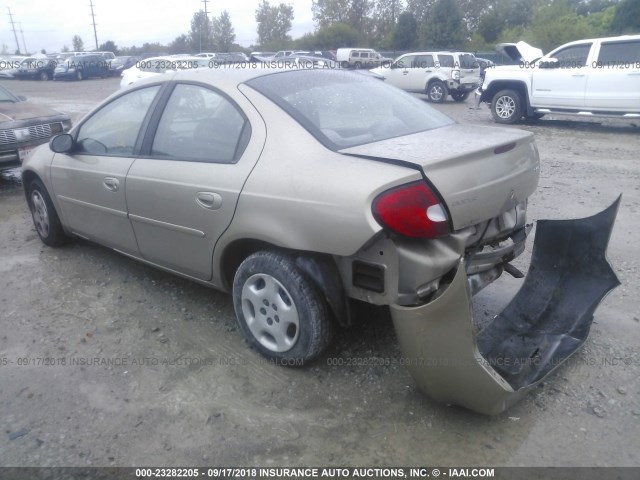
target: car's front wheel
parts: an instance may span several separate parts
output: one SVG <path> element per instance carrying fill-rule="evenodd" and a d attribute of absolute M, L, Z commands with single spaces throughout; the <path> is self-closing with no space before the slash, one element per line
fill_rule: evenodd
<path fill-rule="evenodd" d="M 429 101 L 435 103 L 440 103 L 444 102 L 448 94 L 448 90 L 446 85 L 442 81 L 436 80 L 428 84 L 426 91 L 427 96 Z"/>
<path fill-rule="evenodd" d="M 39 78 L 41 81 L 45 81 L 49 80 L 49 74 L 45 71 L 44 71 L 39 74 Z"/>
<path fill-rule="evenodd" d="M 38 179 L 33 179 L 29 185 L 28 190 L 28 202 L 32 215 L 35 228 L 42 242 L 49 246 L 56 247 L 64 245 L 68 240 L 51 199 L 43 183 Z"/>
<path fill-rule="evenodd" d="M 314 283 L 310 280 L 296 267 L 294 258 L 288 254 L 271 251 L 261 251 L 251 255 L 242 262 L 235 275 L 233 287 L 233 297 L 235 310 L 240 326 L 247 341 L 263 355 L 279 364 L 299 366 L 316 357 L 329 345 L 334 333 L 334 325 L 324 297 Z"/>
<path fill-rule="evenodd" d="M 79 81 L 83 80 L 84 76 L 82 70 L 77 70 L 76 73 L 76 79 Z"/>
<path fill-rule="evenodd" d="M 355 62 L 354 64 L 354 68 L 356 69 L 360 69 L 362 66 L 361 62 Z"/>
<path fill-rule="evenodd" d="M 500 91 L 495 94 L 492 100 L 491 107 L 492 116 L 497 123 L 508 124 L 512 124 L 518 121 L 522 118 L 522 99 L 519 93 L 513 90 L 506 89 Z"/>

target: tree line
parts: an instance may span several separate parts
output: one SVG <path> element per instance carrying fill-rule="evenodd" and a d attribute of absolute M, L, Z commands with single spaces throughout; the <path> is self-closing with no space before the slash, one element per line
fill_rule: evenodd
<path fill-rule="evenodd" d="M 293 7 L 285 3 L 272 4 L 267 0 L 261 0 L 255 12 L 257 27 L 257 40 L 250 50 L 311 49 L 332 49 L 351 46 L 365 46 L 386 50 L 440 49 L 491 50 L 496 43 L 523 40 L 546 51 L 569 41 L 587 38 L 629 33 L 640 33 L 640 0 L 311 0 L 315 30 L 297 39 L 291 39 L 290 32 L 294 18 Z M 228 12 L 209 18 L 202 10 L 193 15 L 189 31 L 178 36 L 167 45 L 156 43 L 146 43 L 139 47 L 118 48 L 113 41 L 104 42 L 99 49 L 125 55 L 212 52 L 248 51 L 235 42 L 235 32 Z M 74 48 L 83 46 L 81 40 L 77 35 L 73 40 Z"/>

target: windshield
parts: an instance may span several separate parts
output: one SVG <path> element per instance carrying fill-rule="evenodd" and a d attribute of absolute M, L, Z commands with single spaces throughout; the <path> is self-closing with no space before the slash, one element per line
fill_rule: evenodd
<path fill-rule="evenodd" d="M 4 102 L 15 103 L 19 101 L 17 97 L 14 96 L 14 95 L 4 88 L 0 86 L 0 102 Z"/>
<path fill-rule="evenodd" d="M 249 80 L 247 84 L 266 96 L 280 106 L 327 147 L 336 150 L 433 129 L 452 124 L 453 120 L 432 108 L 422 101 L 375 78 L 352 72 L 326 70 L 303 70 L 262 76 Z"/>

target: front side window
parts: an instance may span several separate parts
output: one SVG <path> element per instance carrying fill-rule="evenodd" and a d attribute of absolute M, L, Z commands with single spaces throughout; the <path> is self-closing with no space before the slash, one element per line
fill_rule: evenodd
<path fill-rule="evenodd" d="M 76 139 L 76 151 L 80 153 L 100 155 L 123 156 L 129 156 L 133 154 L 142 123 L 158 91 L 161 86 L 153 86 L 130 92 L 114 100 L 95 113 L 81 126 Z"/>
<path fill-rule="evenodd" d="M 591 48 L 591 44 L 584 44 L 568 47 L 559 51 L 552 55 L 551 56 L 559 61 L 559 68 L 580 68 L 586 66 L 589 53 Z"/>
<path fill-rule="evenodd" d="M 397 63 L 398 68 L 412 68 L 416 57 L 415 55 L 407 55 L 400 58 Z"/>
<path fill-rule="evenodd" d="M 245 118 L 229 100 L 217 92 L 198 85 L 186 84 L 179 84 L 174 89 L 161 117 L 155 136 L 151 154 L 157 158 L 219 163 L 235 163 L 241 154 L 242 145 L 246 144 L 243 133 L 245 133 Z"/>
<path fill-rule="evenodd" d="M 415 60 L 414 64 L 416 68 L 433 68 L 434 66 L 433 56 L 431 55 L 418 55 Z"/>

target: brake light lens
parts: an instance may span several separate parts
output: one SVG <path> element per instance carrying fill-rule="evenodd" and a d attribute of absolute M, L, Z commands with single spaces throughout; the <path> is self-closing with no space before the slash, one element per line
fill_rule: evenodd
<path fill-rule="evenodd" d="M 414 182 L 391 189 L 378 195 L 373 202 L 372 211 L 375 218 L 381 225 L 401 235 L 413 238 L 435 238 L 444 236 L 450 233 L 446 211 L 436 196 L 423 181 Z"/>

